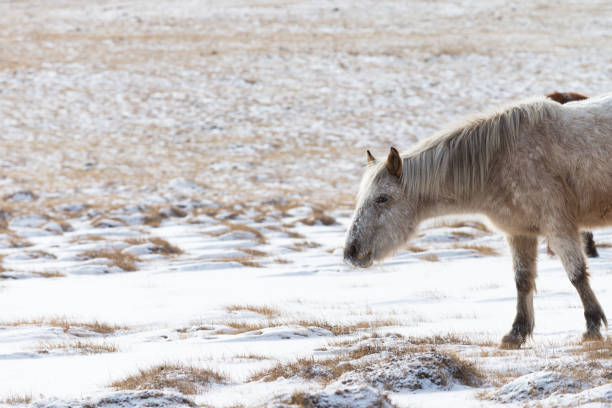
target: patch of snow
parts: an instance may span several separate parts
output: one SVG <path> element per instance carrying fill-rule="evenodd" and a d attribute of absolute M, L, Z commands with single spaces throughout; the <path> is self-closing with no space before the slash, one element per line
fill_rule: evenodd
<path fill-rule="evenodd" d="M 579 382 L 556 372 L 548 371 L 540 371 L 524 375 L 519 377 L 502 387 L 496 394 L 498 400 L 505 403 L 527 401 L 525 400 L 541 399 L 545 398 L 555 393 L 570 393 L 578 391 L 580 386 Z"/>

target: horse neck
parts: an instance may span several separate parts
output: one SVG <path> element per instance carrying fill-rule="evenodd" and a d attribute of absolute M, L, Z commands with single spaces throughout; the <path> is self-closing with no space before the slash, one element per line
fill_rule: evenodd
<path fill-rule="evenodd" d="M 490 198 L 484 193 L 476 193 L 468 196 L 463 196 L 448 194 L 439 197 L 431 198 L 426 198 L 419 201 L 419 217 L 422 221 L 426 219 L 450 215 L 456 215 L 472 213 L 484 213 L 488 212 L 488 206 L 491 202 Z"/>

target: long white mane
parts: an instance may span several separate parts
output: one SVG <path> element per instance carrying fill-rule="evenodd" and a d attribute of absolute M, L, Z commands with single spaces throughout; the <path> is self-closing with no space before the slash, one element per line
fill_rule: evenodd
<path fill-rule="evenodd" d="M 515 145 L 520 134 L 547 120 L 553 119 L 558 115 L 561 105 L 544 98 L 534 98 L 503 107 L 487 113 L 482 113 L 467 118 L 423 141 L 406 154 L 402 155 L 403 161 L 401 180 L 405 189 L 417 193 L 438 196 L 444 188 L 449 189 L 456 194 L 470 194 L 483 185 L 493 162 L 499 159 Z"/>

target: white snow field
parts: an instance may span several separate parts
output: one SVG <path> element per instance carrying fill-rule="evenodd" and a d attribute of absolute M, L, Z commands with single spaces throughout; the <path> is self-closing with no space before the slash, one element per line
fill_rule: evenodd
<path fill-rule="evenodd" d="M 582 307 L 558 260 L 540 248 L 535 334 L 521 350 L 501 350 L 497 345 L 514 318 L 515 292 L 510 259 L 503 237 L 477 216 L 434 219 L 422 226 L 418 236 L 393 257 L 366 270 L 342 264 L 343 241 L 368 148 L 383 158 L 392 144 L 402 150 L 463 115 L 521 98 L 557 91 L 575 91 L 590 95 L 612 91 L 612 3 L 605 1 L 283 1 L 129 1 L 0 1 L 0 405 L 47 407 L 490 407 L 612 406 L 612 341 L 580 343 L 584 322 Z M 592 285 L 605 311 L 612 317 L 612 228 L 594 232 L 601 257 L 589 261 Z"/>

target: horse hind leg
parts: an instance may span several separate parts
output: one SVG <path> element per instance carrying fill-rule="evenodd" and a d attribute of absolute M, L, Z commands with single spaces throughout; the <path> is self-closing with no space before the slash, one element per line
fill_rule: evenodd
<path fill-rule="evenodd" d="M 537 252 L 537 238 L 524 236 L 508 236 L 508 242 L 511 250 L 517 291 L 517 300 L 516 315 L 510 332 L 502 338 L 500 348 L 513 349 L 519 348 L 532 334 L 534 327 L 533 294 L 535 287 Z"/>
<path fill-rule="evenodd" d="M 586 232 L 582 232 L 582 238 L 584 246 L 584 249 L 587 257 L 591 258 L 595 258 L 599 257 L 599 255 L 594 241 L 593 234 L 593 233 L 589 231 L 584 231 Z"/>
<path fill-rule="evenodd" d="M 576 289 L 583 305 L 587 331 L 583 334 L 583 341 L 602 340 L 602 336 L 600 330 L 602 321 L 607 328 L 607 319 L 589 283 L 589 277 L 577 230 L 570 233 L 562 235 L 554 235 L 548 238 L 553 249 L 559 256 L 570 280 Z"/>
<path fill-rule="evenodd" d="M 595 258 L 599 257 L 599 255 L 593 237 L 593 233 L 589 231 L 584 231 L 586 232 L 582 232 L 582 239 L 586 256 L 590 258 Z M 546 250 L 549 255 L 554 256 L 555 254 L 548 243 Z"/>

